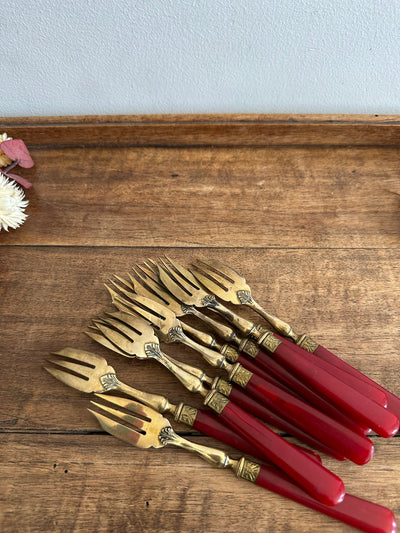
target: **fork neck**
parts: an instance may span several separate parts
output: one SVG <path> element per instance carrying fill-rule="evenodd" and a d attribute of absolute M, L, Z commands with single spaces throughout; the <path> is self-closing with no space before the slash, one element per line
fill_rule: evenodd
<path fill-rule="evenodd" d="M 229 309 L 219 302 L 212 296 L 208 301 L 205 301 L 205 305 L 206 307 L 222 316 L 231 324 L 240 331 L 243 335 L 248 336 L 252 334 L 255 328 L 255 324 L 248 320 L 238 315 Z M 235 339 L 231 339 L 236 341 Z"/>
<path fill-rule="evenodd" d="M 181 342 L 190 347 L 201 354 L 203 358 L 207 361 L 207 363 L 214 367 L 224 369 L 230 372 L 232 365 L 229 363 L 224 355 L 209 348 L 205 346 L 202 346 L 188 337 L 187 335 L 183 334 Z"/>

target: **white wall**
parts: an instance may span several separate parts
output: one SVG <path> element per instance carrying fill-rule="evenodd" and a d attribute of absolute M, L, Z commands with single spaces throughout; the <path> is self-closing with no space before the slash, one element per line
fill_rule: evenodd
<path fill-rule="evenodd" d="M 400 114 L 400 2 L 395 0 L 123 0 L 11 0 L 2 3 L 0 14 L 1 55 L 0 116 L 33 115 L 255 112 L 274 113 L 359 113 Z"/>

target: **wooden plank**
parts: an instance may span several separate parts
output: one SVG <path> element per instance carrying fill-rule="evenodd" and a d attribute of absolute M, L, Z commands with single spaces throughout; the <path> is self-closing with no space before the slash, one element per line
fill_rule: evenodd
<path fill-rule="evenodd" d="M 168 250 L 157 248 L 136 249 L 128 248 L 48 247 L 3 247 L 0 259 L 0 333 L 3 355 L 0 359 L 2 378 L 1 384 L 2 412 L 0 426 L 3 430 L 48 429 L 50 416 L 52 430 L 93 429 L 97 426 L 85 412 L 88 400 L 86 395 L 62 386 L 41 369 L 49 353 L 69 345 L 95 351 L 107 357 L 123 380 L 142 389 L 168 395 L 173 402 L 186 401 L 200 407 L 200 399 L 185 392 L 169 373 L 154 362 L 128 361 L 97 345 L 83 334 L 93 318 L 112 308 L 108 294 L 103 285 L 114 272 L 124 276 L 132 265 L 149 257 L 157 258 L 166 251 L 185 266 L 197 257 L 215 257 L 241 271 L 252 287 L 254 297 L 269 310 L 291 323 L 299 333 L 306 332 L 396 393 L 400 393 L 400 374 L 398 322 L 399 295 L 398 286 L 400 258 L 398 250 L 290 250 L 282 249 L 260 250 L 200 250 L 194 254 L 185 249 Z M 164 347 L 166 352 L 201 367 L 206 368 L 199 355 L 188 348 L 175 344 Z M 258 316 L 248 310 L 240 312 L 253 320 L 258 320 Z M 218 375 L 210 366 L 207 371 L 211 375 Z"/>
<path fill-rule="evenodd" d="M 246 482 L 235 480 L 232 473 L 215 469 L 188 452 L 169 448 L 158 450 L 137 450 L 106 435 L 79 435 L 66 437 L 58 435 L 2 435 L 0 439 L 0 457 L 2 476 L 0 504 L 0 527 L 2 531 L 80 531 L 91 532 L 122 531 L 138 531 L 145 533 L 160 531 L 167 533 L 194 531 L 217 533 L 223 532 L 238 533 L 250 528 L 255 533 L 267 531 L 297 533 L 302 530 L 312 533 L 350 532 L 354 529 Z M 372 462 L 362 468 L 349 464 L 325 460 L 326 465 L 342 476 L 349 492 L 389 507 L 397 514 L 400 510 L 400 500 L 398 488 L 400 458 L 397 438 L 387 441 L 379 440 L 376 454 Z M 210 444 L 210 439 L 197 439 L 197 442 Z"/>
<path fill-rule="evenodd" d="M 100 145 L 117 146 L 129 145 L 146 146 L 152 145 L 163 146 L 180 146 L 196 145 L 230 146 L 249 145 L 256 146 L 305 144 L 312 145 L 399 145 L 400 132 L 398 116 L 360 115 L 256 115 L 234 114 L 232 115 L 174 115 L 166 116 L 152 115 L 148 116 L 62 117 L 0 118 L 0 128 L 5 128 L 10 136 L 23 138 L 29 146 L 96 146 Z"/>
<path fill-rule="evenodd" d="M 95 246 L 137 246 L 261 248 L 269 247 L 304 248 L 378 248 L 397 247 L 399 242 L 399 182 L 398 178 L 399 150 L 390 148 L 332 148 L 305 147 L 286 149 L 274 147 L 264 148 L 148 148 L 73 148 L 32 150 L 36 166 L 21 173 L 35 185 L 26 193 L 30 203 L 27 209 L 29 217 L 19 230 L 1 234 L 0 244 Z"/>

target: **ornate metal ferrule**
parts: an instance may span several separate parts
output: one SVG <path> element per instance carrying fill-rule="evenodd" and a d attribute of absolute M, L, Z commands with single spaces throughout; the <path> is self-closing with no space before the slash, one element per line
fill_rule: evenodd
<path fill-rule="evenodd" d="M 311 353 L 315 352 L 319 345 L 318 343 L 308 336 L 304 334 L 300 338 L 296 343 L 297 345 Z"/>
<path fill-rule="evenodd" d="M 229 379 L 243 388 L 245 388 L 253 375 L 253 373 L 245 368 L 240 364 L 236 363 L 232 369 L 229 375 Z"/>
<path fill-rule="evenodd" d="M 212 385 L 212 389 L 216 390 L 228 398 L 230 396 L 232 389 L 233 385 L 222 378 L 220 377 L 216 377 L 213 382 Z"/>
<path fill-rule="evenodd" d="M 147 343 L 145 344 L 144 345 L 144 350 L 146 354 L 148 357 L 160 360 L 162 359 L 162 354 L 158 343 Z"/>
<path fill-rule="evenodd" d="M 115 373 L 107 373 L 100 377 L 99 379 L 105 391 L 118 390 L 120 386 L 120 382 L 119 382 Z"/>
<path fill-rule="evenodd" d="M 243 457 L 235 464 L 234 469 L 237 477 L 247 480 L 251 482 L 255 483 L 260 472 L 261 468 L 259 464 L 252 462 Z"/>
<path fill-rule="evenodd" d="M 241 304 L 245 305 L 248 304 L 252 304 L 254 301 L 251 295 L 250 291 L 244 290 L 238 290 L 236 294 L 240 303 Z"/>
<path fill-rule="evenodd" d="M 231 363 L 235 363 L 239 357 L 239 353 L 237 349 L 230 345 L 226 344 L 221 347 L 220 352 L 226 359 L 228 361 Z"/>
<path fill-rule="evenodd" d="M 191 427 L 192 427 L 195 421 L 198 411 L 198 409 L 183 403 L 180 403 L 177 408 L 175 415 L 175 421 L 178 422 L 183 423 Z"/>
<path fill-rule="evenodd" d="M 181 326 L 179 325 L 169 329 L 167 336 L 167 342 L 174 342 L 181 341 L 185 339 L 185 335 Z"/>
<path fill-rule="evenodd" d="M 211 390 L 207 396 L 205 397 L 204 404 L 207 405 L 214 411 L 218 414 L 221 414 L 223 410 L 229 402 L 228 398 L 219 392 L 215 390 Z"/>
<path fill-rule="evenodd" d="M 244 353 L 248 355 L 253 358 L 255 358 L 258 354 L 260 350 L 260 348 L 258 344 L 254 341 L 248 338 L 244 338 L 241 342 L 239 346 L 239 351 Z"/>
<path fill-rule="evenodd" d="M 265 348 L 272 353 L 276 352 L 275 351 L 281 343 L 282 341 L 278 339 L 274 336 L 272 332 L 267 332 L 264 336 L 260 338 L 258 342 L 261 346 Z"/>

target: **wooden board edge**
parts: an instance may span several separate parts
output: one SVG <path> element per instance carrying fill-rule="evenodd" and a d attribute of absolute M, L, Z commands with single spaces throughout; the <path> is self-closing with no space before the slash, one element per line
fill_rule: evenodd
<path fill-rule="evenodd" d="M 22 138 L 29 147 L 96 146 L 258 146 L 281 145 L 341 145 L 362 146 L 381 145 L 396 146 L 400 144 L 400 115 L 304 115 L 268 114 L 203 114 L 199 115 L 124 115 L 45 117 L 10 117 L 0 118 L 0 130 L 15 138 Z"/>

